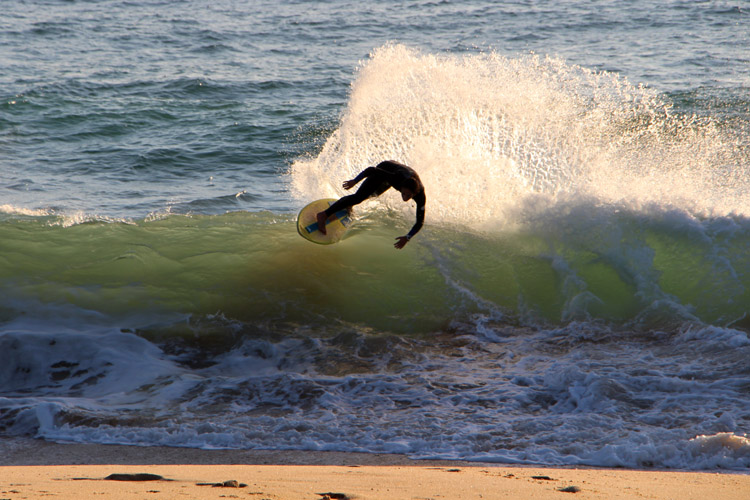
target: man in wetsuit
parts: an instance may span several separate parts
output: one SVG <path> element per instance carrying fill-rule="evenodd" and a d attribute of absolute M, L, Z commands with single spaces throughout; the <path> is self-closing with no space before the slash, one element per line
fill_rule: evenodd
<path fill-rule="evenodd" d="M 396 238 L 395 248 L 402 249 L 408 242 L 422 227 L 424 219 L 426 198 L 423 184 L 415 171 L 408 166 L 392 161 L 384 161 L 374 167 L 369 167 L 360 173 L 355 179 L 343 181 L 343 187 L 348 190 L 357 185 L 361 180 L 366 179 L 355 194 L 343 197 L 331 205 L 328 209 L 317 214 L 318 227 L 322 233 L 326 233 L 325 223 L 328 217 L 340 210 L 349 208 L 364 201 L 370 197 L 378 196 L 392 187 L 401 193 L 403 201 L 415 200 L 417 204 L 416 216 L 417 220 L 415 224 L 406 236 L 401 236 Z"/>

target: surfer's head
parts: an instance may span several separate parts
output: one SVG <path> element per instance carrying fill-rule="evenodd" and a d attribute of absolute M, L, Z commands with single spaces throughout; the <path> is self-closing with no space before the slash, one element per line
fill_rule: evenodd
<path fill-rule="evenodd" d="M 421 184 L 418 180 L 412 177 L 405 180 L 400 186 L 399 191 L 401 192 L 403 201 L 407 201 L 411 200 L 414 196 L 420 193 L 424 189 Z"/>

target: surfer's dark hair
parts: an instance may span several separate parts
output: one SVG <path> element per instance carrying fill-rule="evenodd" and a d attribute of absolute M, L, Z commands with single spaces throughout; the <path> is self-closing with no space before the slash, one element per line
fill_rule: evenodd
<path fill-rule="evenodd" d="M 403 181 L 401 188 L 405 188 L 412 192 L 412 193 L 417 194 L 421 193 L 424 189 L 422 185 L 418 180 L 413 177 L 411 177 Z"/>

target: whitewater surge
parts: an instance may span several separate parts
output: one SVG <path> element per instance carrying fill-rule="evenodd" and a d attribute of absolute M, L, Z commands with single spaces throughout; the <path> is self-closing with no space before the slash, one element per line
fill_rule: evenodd
<path fill-rule="evenodd" d="M 532 55 L 509 58 L 494 52 L 465 55 L 428 54 L 398 44 L 379 48 L 361 65 L 352 86 L 350 99 L 338 126 L 315 158 L 299 159 L 291 167 L 291 190 L 298 199 L 342 195 L 341 182 L 386 158 L 407 163 L 419 172 L 429 196 L 428 220 L 433 224 L 457 224 L 477 227 L 514 224 L 526 217 L 543 217 L 558 204 L 581 203 L 594 205 L 613 204 L 639 208 L 652 205 L 683 210 L 698 216 L 750 215 L 748 169 L 745 139 L 722 128 L 714 119 L 675 113 L 669 99 L 646 87 L 633 85 L 618 74 L 592 71 L 555 58 Z M 535 208 L 543 197 L 541 214 Z M 396 208 L 396 196 L 387 199 Z"/>

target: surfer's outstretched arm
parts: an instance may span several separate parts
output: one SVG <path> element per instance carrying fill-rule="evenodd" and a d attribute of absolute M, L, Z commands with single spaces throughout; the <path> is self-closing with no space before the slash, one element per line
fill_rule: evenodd
<path fill-rule="evenodd" d="M 401 249 L 409 242 L 411 238 L 419 232 L 423 226 L 425 214 L 426 197 L 423 192 L 421 196 L 415 198 L 417 205 L 416 215 L 417 219 L 415 224 L 406 236 L 396 237 L 397 242 L 394 244 L 394 248 Z"/>
<path fill-rule="evenodd" d="M 348 190 L 355 186 L 364 179 L 376 176 L 381 180 L 387 182 L 392 185 L 398 180 L 397 176 L 391 172 L 375 167 L 371 166 L 359 173 L 354 179 L 348 180 L 343 182 L 343 187 Z"/>
<path fill-rule="evenodd" d="M 375 170 L 374 167 L 368 167 L 357 175 L 354 179 L 348 180 L 343 182 L 343 187 L 348 190 L 355 186 L 363 179 L 373 174 L 372 170 Z"/>

